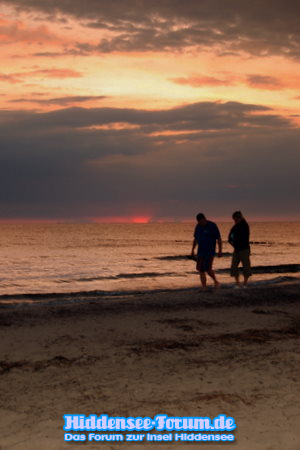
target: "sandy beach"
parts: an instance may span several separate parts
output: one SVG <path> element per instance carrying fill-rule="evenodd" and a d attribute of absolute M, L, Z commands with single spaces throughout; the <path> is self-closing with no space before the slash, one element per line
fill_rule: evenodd
<path fill-rule="evenodd" d="M 1 355 L 0 362 L 1 404 L 0 427 L 0 448 L 25 450 L 40 449 L 67 449 L 76 445 L 86 445 L 90 448 L 158 448 L 171 449 L 192 447 L 215 448 L 224 446 L 241 450 L 298 450 L 300 446 L 300 382 L 299 375 L 300 361 L 299 332 L 300 318 L 300 282 L 295 280 L 271 286 L 250 287 L 246 290 L 221 289 L 200 294 L 198 289 L 190 289 L 101 298 L 95 295 L 69 302 L 67 297 L 58 299 L 48 297 L 46 305 L 32 303 L 13 306 L 2 304 L 0 310 Z M 64 443 L 64 414 L 155 417 L 158 413 L 173 416 L 207 416 L 212 418 L 222 414 L 233 417 L 237 425 L 235 432 L 236 443 L 216 444 L 175 442 L 134 444 L 127 442 Z"/>

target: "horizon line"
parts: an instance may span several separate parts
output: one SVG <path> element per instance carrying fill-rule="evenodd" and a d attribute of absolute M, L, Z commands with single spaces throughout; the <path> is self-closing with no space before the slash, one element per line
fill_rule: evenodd
<path fill-rule="evenodd" d="M 64 218 L 58 218 L 54 219 L 48 218 L 0 218 L 0 225 L 15 225 L 38 224 L 46 224 L 50 225 L 69 224 L 79 225 L 88 224 L 92 225 L 101 224 L 136 224 L 140 225 L 155 224 L 175 224 L 196 223 L 196 218 L 184 218 L 180 219 L 172 218 L 153 219 L 147 218 L 130 218 L 126 217 L 122 218 L 104 217 L 102 218 L 97 218 L 97 220 L 88 218 L 72 218 L 68 219 Z M 300 222 L 300 217 L 256 217 L 246 216 L 247 221 L 260 223 L 271 222 Z M 226 217 L 220 217 L 208 216 L 206 219 L 223 223 L 231 223 L 233 219 Z"/>

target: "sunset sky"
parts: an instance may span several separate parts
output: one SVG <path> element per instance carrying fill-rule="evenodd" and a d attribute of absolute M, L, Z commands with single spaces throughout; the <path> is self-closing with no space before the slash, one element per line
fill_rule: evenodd
<path fill-rule="evenodd" d="M 201 210 L 214 219 L 230 220 L 231 212 L 239 208 L 251 220 L 299 220 L 300 116 L 300 3 L 292 0 L 61 0 L 0 0 L 1 65 L 0 70 L 0 221 L 28 221 L 127 222 L 190 220 Z"/>

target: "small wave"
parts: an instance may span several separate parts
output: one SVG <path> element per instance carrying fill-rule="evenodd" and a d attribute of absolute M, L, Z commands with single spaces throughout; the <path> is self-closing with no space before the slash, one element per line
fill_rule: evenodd
<path fill-rule="evenodd" d="M 270 266 L 272 265 L 262 266 L 256 266 L 252 267 L 252 272 L 256 274 L 278 273 L 296 273 L 300 272 L 300 264 L 281 264 L 283 265 L 278 265 Z M 231 270 L 229 269 L 219 269 L 215 272 L 222 273 L 227 273 Z"/>
<path fill-rule="evenodd" d="M 271 241 L 250 241 L 250 244 L 253 245 L 260 245 L 271 246 L 275 244 L 275 242 Z"/>
<path fill-rule="evenodd" d="M 182 273 L 174 272 L 151 272 L 129 273 L 120 273 L 116 275 L 86 277 L 84 277 L 68 280 L 57 280 L 57 284 L 71 284 L 75 282 L 87 283 L 99 281 L 129 280 L 153 278 L 174 277 L 184 277 L 188 275 L 192 275 L 196 272 L 192 271 L 187 272 L 183 271 Z M 284 264 L 283 265 L 265 266 L 256 266 L 252 267 L 253 274 L 261 274 L 300 273 L 300 264 Z M 222 274 L 222 273 L 226 274 L 230 273 L 230 268 L 222 268 L 220 269 L 216 269 L 216 273 Z M 172 256 L 160 257 L 163 258 L 173 260 L 173 258 L 180 258 L 184 259 L 189 258 L 186 256 L 182 256 Z M 191 259 L 190 255 L 189 259 Z"/>
<path fill-rule="evenodd" d="M 296 273 L 300 272 L 300 264 L 281 264 L 283 265 L 265 266 L 257 266 L 253 268 L 253 271 L 255 271 L 255 273 Z"/>
<path fill-rule="evenodd" d="M 194 291 L 195 287 L 189 287 L 180 289 L 161 288 L 148 290 L 147 289 L 143 290 L 140 289 L 136 290 L 118 290 L 114 291 L 98 290 L 71 292 L 34 293 L 14 294 L 10 294 L 0 295 L 0 308 L 6 308 L 24 303 L 38 303 L 43 304 L 49 302 L 53 305 L 56 301 L 60 304 L 65 300 L 67 303 L 80 301 L 87 299 L 94 298 L 131 296 L 134 295 L 142 295 L 150 293 L 157 293 L 178 291 Z"/>
<path fill-rule="evenodd" d="M 98 276 L 96 277 L 81 277 L 77 279 L 68 281 L 71 283 L 74 281 L 79 282 L 91 282 L 95 281 L 112 280 L 117 278 L 114 276 Z"/>
<path fill-rule="evenodd" d="M 173 255 L 171 256 L 163 256 L 157 257 L 154 259 L 161 260 L 180 261 L 183 260 L 192 259 L 190 255 Z"/>
<path fill-rule="evenodd" d="M 250 241 L 251 246 L 252 245 L 265 246 L 272 246 L 291 247 L 295 247 L 295 246 L 299 247 L 299 243 L 297 242 L 283 242 L 265 241 Z"/>
<path fill-rule="evenodd" d="M 252 282 L 251 281 L 251 286 L 260 286 L 277 284 L 289 281 L 298 281 L 299 279 L 299 278 L 291 276 L 279 276 L 269 280 L 260 280 Z"/>
<path fill-rule="evenodd" d="M 194 259 L 191 255 L 171 255 L 169 256 L 161 256 L 154 258 L 158 260 L 163 260 L 178 261 Z M 222 257 L 228 257 L 232 256 L 232 253 L 228 252 L 223 252 L 222 255 Z"/>
<path fill-rule="evenodd" d="M 69 281 L 70 283 L 74 281 L 79 282 L 88 282 L 108 280 L 130 279 L 143 278 L 167 277 L 174 276 L 179 276 L 179 274 L 168 272 L 161 273 L 157 272 L 143 272 L 139 273 L 121 273 L 117 275 L 106 276 L 88 277 L 83 277 L 73 280 Z"/>
<path fill-rule="evenodd" d="M 142 273 L 121 273 L 119 274 L 114 278 L 119 279 L 138 278 L 160 277 L 171 276 L 177 275 L 178 274 L 167 272 L 163 273 L 153 272 L 144 272 Z"/>

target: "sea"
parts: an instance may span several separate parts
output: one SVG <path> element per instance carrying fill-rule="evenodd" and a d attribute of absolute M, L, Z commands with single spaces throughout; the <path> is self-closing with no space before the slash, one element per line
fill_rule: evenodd
<path fill-rule="evenodd" d="M 42 297 L 46 298 L 55 294 L 68 294 L 72 299 L 82 294 L 86 296 L 95 294 L 109 296 L 157 290 L 168 290 L 194 288 L 200 286 L 199 277 L 195 268 L 195 261 L 188 258 L 191 252 L 195 223 L 157 223 L 137 224 L 0 224 L 0 303 L 33 301 Z M 251 233 L 251 262 L 253 269 L 252 284 L 274 283 L 299 277 L 300 267 L 300 222 L 280 223 L 250 223 Z M 232 286 L 233 281 L 229 273 L 232 250 L 226 239 L 233 223 L 218 223 L 222 236 L 224 254 L 222 258 L 215 258 L 214 265 L 218 279 L 225 286 Z"/>

